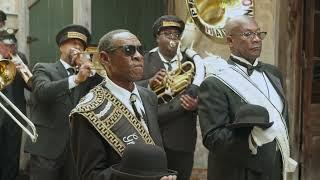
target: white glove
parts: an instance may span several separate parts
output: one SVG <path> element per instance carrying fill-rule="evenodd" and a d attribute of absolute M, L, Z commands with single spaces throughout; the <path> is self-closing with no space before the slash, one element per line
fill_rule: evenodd
<path fill-rule="evenodd" d="M 185 53 L 188 58 L 193 59 L 194 57 L 195 56 L 199 54 L 191 48 L 187 48 L 189 49 L 186 49 Z"/>
<path fill-rule="evenodd" d="M 190 59 L 191 57 L 195 65 L 195 75 L 192 84 L 199 86 L 203 81 L 205 77 L 205 69 L 204 62 L 200 55 L 198 55 L 198 53 L 192 49 L 190 49 L 190 48 L 186 50 L 186 54 Z"/>
<path fill-rule="evenodd" d="M 262 146 L 264 144 L 271 142 L 275 139 L 276 135 L 276 133 L 270 133 L 265 130 L 261 129 L 260 127 L 254 126 L 254 127 L 251 132 L 252 137 L 257 145 L 258 146 Z"/>
<path fill-rule="evenodd" d="M 190 46 L 190 47 L 186 49 L 185 53 L 188 58 L 192 59 L 195 65 L 195 75 L 192 84 L 199 86 L 201 86 L 200 85 L 204 79 L 205 75 L 205 69 L 202 57 L 195 51 L 194 52 L 193 47 L 194 41 L 193 41 Z"/>
<path fill-rule="evenodd" d="M 255 126 L 254 127 L 251 132 L 248 139 L 249 143 L 249 149 L 250 149 L 252 154 L 256 155 L 257 153 L 257 148 L 262 145 L 273 141 L 276 135 L 273 133 L 267 132 L 259 127 Z M 252 142 L 253 141 L 255 142 Z"/>

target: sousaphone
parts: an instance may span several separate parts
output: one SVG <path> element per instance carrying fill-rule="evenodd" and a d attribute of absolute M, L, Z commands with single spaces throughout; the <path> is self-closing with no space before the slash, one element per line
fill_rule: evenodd
<path fill-rule="evenodd" d="M 187 19 L 186 28 L 184 33 L 184 37 L 187 38 L 195 37 L 196 36 L 191 34 L 194 33 L 194 27 L 193 22 L 197 26 L 200 31 L 208 37 L 218 42 L 225 42 L 225 32 L 224 28 L 225 24 L 228 19 L 236 16 L 243 15 L 254 16 L 254 0 L 186 0 L 186 4 L 188 9 L 189 14 L 189 18 Z M 187 42 L 191 42 L 191 39 L 186 41 Z"/>

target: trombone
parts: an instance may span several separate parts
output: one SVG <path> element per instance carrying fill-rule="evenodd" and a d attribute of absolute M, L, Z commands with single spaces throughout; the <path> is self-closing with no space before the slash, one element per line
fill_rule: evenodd
<path fill-rule="evenodd" d="M 27 66 L 22 60 L 19 56 L 18 54 L 12 55 L 14 54 L 10 53 L 9 54 L 12 60 L 14 60 L 22 66 L 22 67 L 19 71 L 26 84 L 30 87 L 31 87 L 31 83 L 30 79 L 31 79 L 33 75 Z"/>
<path fill-rule="evenodd" d="M 26 132 L 27 135 L 31 138 L 32 142 L 36 142 L 38 135 L 35 126 L 31 121 L 31 120 L 26 117 L 8 98 L 0 91 L 0 95 L 3 100 L 24 120 L 31 128 L 32 132 L 23 125 L 1 102 L 0 104 L 0 108 L 2 108 L 15 122 L 22 130 Z M 0 62 L 0 90 L 2 90 L 7 86 L 14 80 L 16 73 L 16 69 L 15 65 L 11 60 L 5 59 L 1 59 Z M 22 70 L 18 71 L 22 74 L 23 74 Z M 24 79 L 25 81 L 30 79 L 31 78 L 27 79 Z M 20 58 L 21 62 L 23 61 Z"/>

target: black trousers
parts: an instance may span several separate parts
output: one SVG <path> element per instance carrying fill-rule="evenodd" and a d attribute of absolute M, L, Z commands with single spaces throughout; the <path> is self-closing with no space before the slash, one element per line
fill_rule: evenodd
<path fill-rule="evenodd" d="M 254 169 L 241 166 L 235 167 L 229 166 L 231 167 L 225 168 L 221 168 L 218 164 L 214 166 L 212 166 L 211 162 L 209 159 L 208 165 L 208 175 L 207 179 L 210 180 L 221 180 L 219 179 L 228 180 L 282 180 L 282 160 L 280 151 L 277 151 L 272 169 L 267 172 L 263 172 L 255 170 Z M 210 158 L 211 153 L 210 155 L 209 153 L 209 158 Z M 233 162 L 227 162 L 230 163 L 235 163 Z"/>
<path fill-rule="evenodd" d="M 1 118 L 0 121 L 0 175 L 0 180 L 15 180 L 15 179 L 19 172 L 19 168 L 20 152 L 22 130 L 21 129 L 14 121 L 9 118 L 11 117 L 6 116 L 5 118 Z"/>
<path fill-rule="evenodd" d="M 189 180 L 192 172 L 193 163 L 194 159 L 194 153 L 188 152 L 175 151 L 170 149 L 165 148 L 165 151 L 167 156 L 168 164 L 168 168 L 172 170 L 174 170 L 178 172 L 178 180 Z"/>
<path fill-rule="evenodd" d="M 65 152 L 64 152 L 56 159 L 47 159 L 47 158 L 31 154 L 30 161 L 30 168 L 29 170 L 30 180 L 78 180 L 74 161 L 73 160 L 71 152 L 70 147 L 68 144 L 66 149 Z"/>

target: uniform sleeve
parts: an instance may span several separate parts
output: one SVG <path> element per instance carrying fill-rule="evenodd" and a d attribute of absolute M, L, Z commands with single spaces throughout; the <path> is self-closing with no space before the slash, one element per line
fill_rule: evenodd
<path fill-rule="evenodd" d="M 168 118 L 168 114 L 170 114 L 170 118 L 171 117 L 182 115 L 187 112 L 189 112 L 182 107 L 180 98 L 181 96 L 182 95 L 177 95 L 179 96 L 174 97 L 174 99 L 167 103 L 158 105 L 158 109 L 159 123 L 163 124 L 164 123 L 172 121 L 174 119 Z M 184 94 L 187 94 L 191 96 L 192 97 L 197 97 L 197 92 L 198 86 L 191 84 L 188 88 Z"/>
<path fill-rule="evenodd" d="M 68 79 L 67 77 L 60 80 L 53 81 L 51 76 L 49 73 L 49 68 L 41 64 L 36 64 L 33 70 L 32 84 L 33 90 L 35 96 L 39 101 L 46 102 L 54 101 L 56 99 L 60 96 L 64 94 L 69 92 L 68 83 Z"/>
<path fill-rule="evenodd" d="M 225 91 L 226 87 L 223 83 L 216 79 L 212 77 L 213 78 L 208 78 L 203 82 L 199 88 L 199 94 L 198 92 L 199 100 L 198 112 L 199 118 L 200 126 L 202 133 L 203 139 L 203 143 L 208 150 L 212 150 L 215 148 L 221 148 L 227 150 L 231 148 L 234 143 L 236 143 L 238 137 L 242 136 L 247 143 L 248 143 L 247 139 L 251 129 L 242 129 L 238 131 L 236 130 L 231 130 L 225 127 L 225 125 L 231 122 L 230 106 L 229 101 L 230 96 L 227 95 Z"/>

